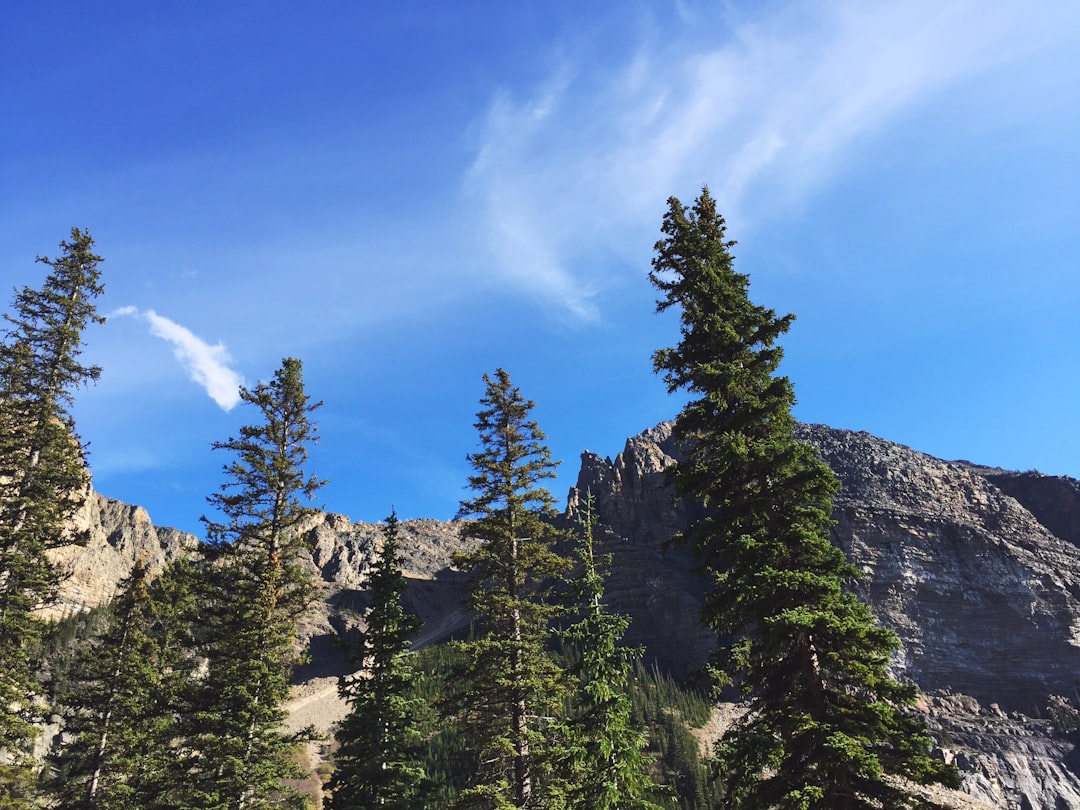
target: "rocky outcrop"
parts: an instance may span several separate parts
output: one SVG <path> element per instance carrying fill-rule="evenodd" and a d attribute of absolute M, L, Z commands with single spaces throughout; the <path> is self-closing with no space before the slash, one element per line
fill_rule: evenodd
<path fill-rule="evenodd" d="M 58 602 L 45 611 L 46 615 L 53 618 L 103 604 L 112 598 L 120 581 L 130 572 L 136 561 L 141 560 L 154 572 L 179 555 L 190 553 L 198 543 L 194 536 L 175 529 L 155 526 L 145 509 L 105 497 L 90 490 L 74 521 L 74 530 L 87 533 L 86 544 L 66 546 L 51 551 L 50 557 L 63 573 Z"/>
<path fill-rule="evenodd" d="M 946 689 L 1033 716 L 1044 710 L 1050 694 L 1071 694 L 1080 684 L 1080 548 L 1056 536 L 1027 509 L 976 470 L 964 465 L 945 462 L 871 436 L 818 426 L 802 426 L 799 436 L 815 446 L 843 483 L 835 502 L 833 538 L 867 574 L 861 589 L 881 620 L 898 634 L 903 646 L 903 672 L 926 690 Z"/>
<path fill-rule="evenodd" d="M 155 526 L 146 510 L 89 491 L 72 527 L 87 536 L 86 544 L 64 546 L 51 552 L 51 558 L 63 573 L 58 603 L 49 609 L 49 616 L 58 616 L 103 604 L 114 596 L 118 584 L 141 558 L 153 572 L 179 556 L 193 553 L 200 541 L 194 536 L 171 528 Z M 340 602 L 348 601 L 340 595 L 358 587 L 382 542 L 380 524 L 355 523 L 339 513 L 315 513 L 302 530 L 309 549 L 309 561 L 327 596 Z M 455 589 L 455 598 L 460 598 L 460 589 L 452 569 L 452 553 L 467 546 L 459 539 L 456 524 L 421 518 L 400 524 L 404 572 L 411 581 L 439 583 L 438 587 Z"/>
<path fill-rule="evenodd" d="M 645 647 L 647 662 L 653 662 L 682 680 L 695 675 L 714 645 L 714 636 L 701 625 L 699 613 L 707 582 L 697 571 L 689 551 L 669 541 L 692 517 L 685 507 L 674 501 L 666 482 L 676 455 L 669 422 L 627 440 L 624 450 L 613 460 L 585 451 L 582 455 L 578 482 L 567 497 L 566 522 L 572 525 L 581 519 L 585 496 L 592 495 L 595 515 L 602 529 L 597 535 L 601 553 L 611 556 L 605 597 L 613 609 L 632 617 L 626 642 Z"/>
<path fill-rule="evenodd" d="M 998 704 L 982 705 L 972 697 L 947 693 L 935 693 L 924 697 L 922 706 L 926 711 L 929 724 L 946 746 L 943 754 L 957 765 L 963 777 L 963 790 L 995 807 L 1028 810 L 1080 808 L 1080 784 L 1076 771 L 1078 753 L 1073 739 L 1057 730 L 1049 719 L 1032 718 L 1019 712 L 1005 713 Z"/>
<path fill-rule="evenodd" d="M 383 541 L 382 524 L 355 522 L 340 514 L 316 513 L 304 531 L 312 568 L 322 591 L 322 599 L 300 624 L 301 640 L 309 646 L 310 661 L 298 671 L 295 678 L 298 682 L 329 679 L 336 690 L 336 676 L 352 671 L 336 639 L 361 623 L 360 616 L 368 604 L 368 596 L 360 587 Z M 453 553 L 470 547 L 472 542 L 459 537 L 457 524 L 428 519 L 418 519 L 399 523 L 399 536 L 403 572 L 408 582 L 404 607 L 422 620 L 421 638 L 413 642 L 416 646 L 445 638 L 468 623 L 469 617 L 463 607 L 463 587 L 461 574 L 453 566 Z"/>
<path fill-rule="evenodd" d="M 1080 547 L 1080 481 L 1071 478 L 1045 475 L 1036 471 L 1016 472 L 972 465 L 966 462 L 957 463 L 969 467 L 1006 494 L 1014 498 L 1042 524 L 1059 538 Z"/>
<path fill-rule="evenodd" d="M 626 540 L 639 544 L 661 547 L 693 517 L 683 505 L 676 503 L 668 486 L 668 476 L 678 454 L 671 433 L 672 423 L 661 424 L 627 440 L 624 449 L 613 461 L 587 451 L 583 452 L 577 484 L 568 494 L 567 515 L 573 519 L 579 518 L 583 499 L 588 494 L 592 495 L 599 522 Z"/>
<path fill-rule="evenodd" d="M 833 537 L 866 576 L 857 586 L 880 620 L 896 632 L 903 646 L 895 663 L 896 675 L 914 680 L 927 695 L 926 711 L 952 747 L 965 776 L 965 790 L 997 807 L 1080 807 L 1080 770 L 1075 741 L 1044 720 L 1057 695 L 1076 696 L 1080 681 L 1080 555 L 1072 516 L 1080 514 L 1080 482 L 1035 474 L 1020 474 L 942 461 L 866 434 L 805 425 L 798 427 L 798 437 L 816 447 L 843 485 L 835 501 Z M 615 461 L 585 454 L 578 483 L 568 498 L 568 511 L 576 512 L 587 489 L 595 496 L 600 516 L 628 546 L 643 545 L 658 551 L 691 516 L 672 504 L 664 473 L 678 457 L 668 423 L 632 438 Z M 681 631 L 646 642 L 679 646 L 698 663 L 704 654 L 700 641 L 686 646 Z M 635 622 L 648 626 L 648 610 L 624 601 Z M 613 578 L 619 578 L 620 556 L 613 559 Z M 664 580 L 665 573 L 653 568 L 653 579 Z"/>
<path fill-rule="evenodd" d="M 311 552 L 312 563 L 323 580 L 343 588 L 356 587 L 366 573 L 382 543 L 382 524 L 353 522 L 343 515 L 328 513 L 319 513 L 313 517 L 311 525 L 304 533 Z M 399 523 L 399 531 L 403 572 L 412 579 L 430 580 L 446 574 L 452 569 L 452 555 L 464 548 L 455 524 L 429 519 L 418 519 Z"/>

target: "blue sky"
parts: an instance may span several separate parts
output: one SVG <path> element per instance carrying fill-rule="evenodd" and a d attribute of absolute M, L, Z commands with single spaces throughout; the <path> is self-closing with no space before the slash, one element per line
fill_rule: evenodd
<path fill-rule="evenodd" d="M 100 383 L 77 397 L 76 416 L 100 492 L 148 507 L 155 522 L 196 531 L 226 459 L 209 448 L 257 416 L 235 400 L 236 385 L 268 378 L 286 355 L 303 359 L 309 393 L 325 402 L 312 467 L 331 482 L 321 495 L 327 509 L 374 522 L 395 506 L 402 517 L 452 517 L 463 494 L 482 374 L 503 365 L 528 397 L 562 467 L 552 492 L 560 499 L 575 479 L 581 450 L 615 455 L 626 437 L 678 412 L 651 369 L 651 352 L 678 339 L 675 317 L 657 315 L 646 276 L 668 195 L 690 201 L 706 183 L 718 200 L 755 302 L 796 314 L 783 369 L 796 386 L 799 419 L 870 432 L 942 457 L 1080 477 L 1077 310 L 1080 302 L 1080 6 L 1072 2 L 694 2 L 160 3 L 27 1 L 5 5 L 0 33 L 0 275 L 5 290 L 42 281 L 34 256 L 53 253 L 73 225 L 91 229 L 102 256 L 109 324 L 87 333 L 87 358 L 105 368 Z"/>

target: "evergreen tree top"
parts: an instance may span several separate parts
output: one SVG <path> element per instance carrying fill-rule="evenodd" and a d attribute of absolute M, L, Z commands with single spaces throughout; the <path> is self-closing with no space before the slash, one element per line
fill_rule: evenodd
<path fill-rule="evenodd" d="M 301 501 L 310 501 L 325 482 L 305 470 L 310 446 L 318 439 L 318 427 L 310 417 L 323 403 L 311 402 L 305 390 L 301 360 L 286 357 L 269 383 L 260 382 L 252 389 L 240 388 L 241 401 L 257 407 L 263 418 L 256 424 L 242 426 L 237 437 L 213 444 L 213 448 L 233 452 L 234 459 L 224 465 L 225 481 L 218 492 L 208 497 L 208 502 L 224 514 L 228 520 L 222 522 L 203 517 L 211 543 L 220 543 L 268 532 L 278 533 L 307 517 L 313 510 Z"/>
<path fill-rule="evenodd" d="M 105 318 L 97 313 L 94 300 L 105 292 L 98 264 L 104 260 L 93 252 L 94 241 L 89 232 L 73 228 L 70 239 L 59 242 L 63 252 L 56 260 L 40 255 L 36 261 L 50 268 L 42 287 L 38 289 L 26 287 L 16 292 L 11 313 L 2 314 L 8 325 L 0 354 L 0 367 L 5 378 L 2 383 L 5 396 L 44 398 L 54 402 L 70 404 L 73 388 L 100 377 L 101 369 L 95 366 L 85 367 L 76 362 L 81 352 L 81 335 L 87 325 L 105 323 Z"/>
<path fill-rule="evenodd" d="M 682 339 L 676 347 L 660 349 L 654 353 L 654 369 L 662 374 L 670 393 L 685 387 L 688 391 L 706 394 L 721 408 L 745 393 L 752 396 L 752 389 L 734 386 L 734 378 L 749 373 L 760 384 L 772 377 L 784 355 L 776 340 L 788 331 L 796 316 L 790 313 L 778 318 L 774 310 L 754 304 L 749 300 L 749 276 L 736 271 L 730 250 L 737 242 L 726 239 L 726 225 L 706 187 L 691 209 L 686 207 L 676 197 L 669 198 L 662 229 L 665 237 L 657 242 L 649 278 L 662 295 L 656 304 L 659 313 L 677 305 L 682 323 Z M 787 408 L 795 401 L 787 378 L 773 378 L 768 388 L 785 399 Z"/>
<path fill-rule="evenodd" d="M 486 388 L 475 424 L 483 449 L 466 457 L 474 472 L 467 480 L 475 495 L 461 502 L 458 518 L 477 516 L 489 524 L 521 509 L 548 515 L 554 514 L 554 499 L 541 482 L 554 477 L 557 465 L 545 443 L 546 436 L 530 414 L 536 403 L 525 398 L 504 369 L 498 368 L 493 377 L 487 374 L 483 376 Z"/>

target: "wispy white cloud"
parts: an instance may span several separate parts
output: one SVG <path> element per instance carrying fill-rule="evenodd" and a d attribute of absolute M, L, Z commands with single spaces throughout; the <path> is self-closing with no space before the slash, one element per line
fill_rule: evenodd
<path fill-rule="evenodd" d="M 193 381 L 202 386 L 214 402 L 225 411 L 231 410 L 240 400 L 239 388 L 244 384 L 241 375 L 231 367 L 232 359 L 223 343 L 211 345 L 183 326 L 151 310 L 141 311 L 131 305 L 110 312 L 110 317 L 134 316 L 143 319 L 148 323 L 152 334 L 170 343 L 173 348 L 174 355 L 185 369 Z"/>
<path fill-rule="evenodd" d="M 492 102 L 479 126 L 479 144 L 465 186 L 501 279 L 547 300 L 575 320 L 598 318 L 595 292 L 605 279 L 595 268 L 640 257 L 641 234 L 654 233 L 663 200 L 671 194 L 692 194 L 706 181 L 733 225 L 741 225 L 761 211 L 795 208 L 841 173 L 862 146 L 902 116 L 1001 65 L 1035 52 L 1073 27 L 1010 3 L 963 0 L 886 4 L 838 0 L 830 3 L 769 5 L 767 17 L 739 16 L 725 3 L 712 8 L 683 2 L 683 22 L 640 27 L 655 37 L 641 40 L 617 68 L 599 69 L 589 57 L 564 58 L 544 84 L 513 97 L 504 92 Z"/>
<path fill-rule="evenodd" d="M 467 182 L 483 201 L 487 246 L 505 277 L 516 286 L 552 302 L 575 318 L 591 321 L 599 315 L 591 299 L 591 291 L 568 273 L 560 261 L 559 230 L 546 231 L 537 227 L 535 206 L 549 170 L 560 171 L 539 161 L 530 164 L 527 156 L 549 149 L 537 141 L 559 132 L 569 111 L 560 109 L 573 79 L 567 69 L 558 69 L 534 97 L 517 104 L 504 94 L 494 101 L 487 113 L 484 141 L 471 167 Z"/>

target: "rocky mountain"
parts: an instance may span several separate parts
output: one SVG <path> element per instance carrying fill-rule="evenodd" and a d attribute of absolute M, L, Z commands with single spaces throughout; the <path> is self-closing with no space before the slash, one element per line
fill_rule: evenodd
<path fill-rule="evenodd" d="M 1076 737 L 1057 729 L 1075 723 L 1080 679 L 1080 481 L 943 461 L 869 435 L 808 424 L 799 428 L 799 437 L 814 445 L 844 485 L 835 503 L 833 539 L 866 575 L 857 586 L 882 622 L 896 632 L 903 646 L 893 665 L 896 676 L 913 680 L 925 695 L 918 706 L 942 739 L 942 756 L 953 759 L 963 771 L 969 807 L 1030 808 L 1080 808 L 1080 753 Z M 680 677 L 692 677 L 708 656 L 714 640 L 697 621 L 706 584 L 686 550 L 668 542 L 693 515 L 673 503 L 665 474 L 679 454 L 666 423 L 629 439 L 614 460 L 584 452 L 577 485 L 569 492 L 565 520 L 578 516 L 585 492 L 592 492 L 602 526 L 603 549 L 613 557 L 607 592 L 613 606 L 633 617 L 628 641 L 645 646 L 648 657 Z M 312 568 L 322 582 L 325 598 L 302 629 L 312 649 L 311 662 L 298 675 L 293 711 L 295 723 L 327 727 L 345 713 L 336 696 L 336 677 L 345 667 L 330 639 L 348 629 L 367 602 L 358 585 L 380 541 L 379 527 L 331 514 L 316 515 L 307 530 Z M 196 539 L 172 530 L 154 528 L 143 510 L 94 495 L 82 516 L 93 531 L 91 544 L 64 559 L 73 572 L 63 592 L 68 606 L 95 604 L 110 597 L 116 582 L 141 554 L 157 565 L 190 549 Z M 462 546 L 454 524 L 420 519 L 402 524 L 410 608 L 424 620 L 421 643 L 444 637 L 469 621 L 461 608 L 461 582 L 450 555 Z"/>
<path fill-rule="evenodd" d="M 893 666 L 896 676 L 913 680 L 925 695 L 920 707 L 962 770 L 967 792 L 998 808 L 1080 808 L 1080 752 L 1077 735 L 1060 733 L 1054 726 L 1074 723 L 1080 675 L 1080 481 L 978 467 L 964 462 L 946 462 L 872 436 L 815 425 L 801 425 L 797 435 L 815 447 L 843 483 L 835 502 L 832 538 L 865 574 L 857 587 L 883 623 L 897 633 L 902 646 Z M 660 552 L 671 535 L 692 516 L 672 504 L 665 472 L 678 457 L 669 422 L 630 439 L 614 461 L 584 452 L 579 480 L 568 499 L 568 513 L 578 512 L 585 491 L 593 493 L 601 520 L 613 529 L 614 580 L 641 578 L 636 561 L 639 544 Z M 708 639 L 693 635 L 675 618 L 665 645 L 664 620 L 654 626 L 643 605 L 617 591 L 618 607 L 633 614 L 639 638 L 660 654 L 679 657 L 690 671 L 707 656 Z M 679 589 L 678 580 L 693 575 L 687 561 L 667 550 L 668 565 L 651 567 L 643 600 L 684 599 L 694 616 L 695 591 Z"/>
<path fill-rule="evenodd" d="M 86 545 L 62 547 L 51 552 L 51 559 L 65 574 L 58 602 L 47 611 L 49 616 L 56 617 L 105 603 L 112 598 L 121 579 L 127 575 L 139 559 L 143 559 L 151 571 L 155 571 L 180 555 L 190 553 L 197 543 L 196 537 L 175 529 L 155 526 L 145 509 L 118 501 L 89 490 L 81 508 L 74 520 L 74 529 L 89 533 Z"/>

